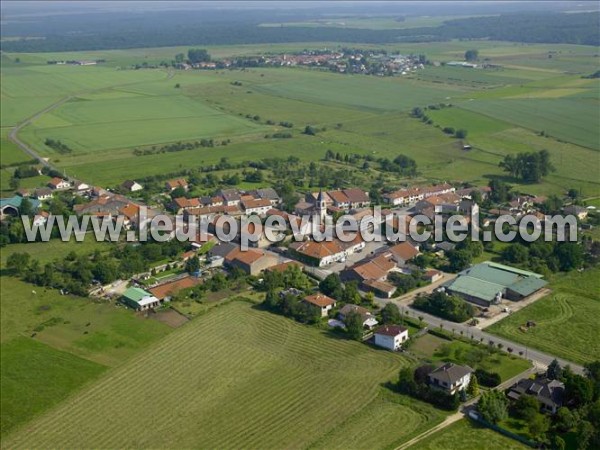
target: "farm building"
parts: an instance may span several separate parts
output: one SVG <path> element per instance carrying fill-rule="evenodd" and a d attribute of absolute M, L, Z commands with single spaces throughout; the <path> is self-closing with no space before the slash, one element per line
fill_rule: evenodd
<path fill-rule="evenodd" d="M 167 282 L 149 289 L 150 293 L 155 297 L 161 302 L 166 301 L 170 301 L 172 297 L 182 290 L 188 289 L 196 286 L 200 283 L 200 279 L 196 277 L 191 276 L 187 276 L 182 278 L 172 281 Z"/>
<path fill-rule="evenodd" d="M 506 298 L 510 300 L 520 300 L 531 295 L 544 287 L 547 283 L 539 274 L 488 261 L 474 266 L 459 273 L 458 277 L 443 285 L 447 292 L 457 295 L 467 300 L 482 306 L 487 307 L 495 303 L 499 303 L 502 298 Z"/>
<path fill-rule="evenodd" d="M 128 306 L 138 311 L 150 309 L 156 307 L 160 305 L 161 301 L 149 292 L 137 287 L 129 287 L 123 294 L 121 301 Z"/>
<path fill-rule="evenodd" d="M 21 205 L 23 201 L 23 197 L 16 195 L 12 197 L 0 199 L 0 209 L 1 217 L 3 218 L 6 216 L 19 216 L 20 212 Z M 33 210 L 37 210 L 40 205 L 40 201 L 36 199 L 29 199 L 29 201 Z"/>

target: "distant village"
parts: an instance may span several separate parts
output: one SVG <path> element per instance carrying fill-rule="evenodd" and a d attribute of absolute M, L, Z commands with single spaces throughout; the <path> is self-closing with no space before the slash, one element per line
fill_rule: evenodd
<path fill-rule="evenodd" d="M 174 62 L 174 67 L 183 70 L 197 69 L 212 70 L 251 67 L 293 67 L 298 66 L 309 67 L 339 73 L 362 74 L 386 76 L 406 75 L 424 68 L 428 62 L 425 55 L 415 55 L 389 54 L 383 51 L 352 49 L 348 48 L 339 51 L 321 50 L 308 50 L 298 53 L 287 53 L 219 59 L 220 60 L 194 61 L 189 59 Z"/>

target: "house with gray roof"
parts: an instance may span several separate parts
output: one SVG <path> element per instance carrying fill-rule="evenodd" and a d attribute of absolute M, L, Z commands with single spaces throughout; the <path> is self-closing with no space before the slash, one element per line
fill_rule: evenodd
<path fill-rule="evenodd" d="M 542 411 L 555 414 L 559 408 L 563 405 L 565 387 L 564 383 L 557 380 L 550 380 L 544 377 L 533 379 L 525 378 L 520 380 L 511 387 L 507 393 L 507 397 L 513 400 L 517 400 L 523 395 L 529 395 L 534 397 L 540 402 Z"/>
<path fill-rule="evenodd" d="M 428 380 L 430 386 L 447 392 L 452 395 L 467 388 L 470 382 L 473 369 L 468 366 L 457 365 L 453 363 L 447 363 L 428 373 Z"/>

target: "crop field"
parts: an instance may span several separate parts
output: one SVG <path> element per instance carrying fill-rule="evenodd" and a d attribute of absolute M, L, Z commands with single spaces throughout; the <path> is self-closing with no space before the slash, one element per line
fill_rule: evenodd
<path fill-rule="evenodd" d="M 497 164 L 505 154 L 547 148 L 558 170 L 541 183 L 522 187 L 528 192 L 544 194 L 561 193 L 574 186 L 590 196 L 600 194 L 600 184 L 586 167 L 598 148 L 594 124 L 598 114 L 597 81 L 580 79 L 597 59 L 584 45 L 526 45 L 488 41 L 406 44 L 406 52 L 424 53 L 433 60 L 461 59 L 465 49 L 475 47 L 492 63 L 504 66 L 500 69 L 467 69 L 451 67 L 430 67 L 406 77 L 388 78 L 335 74 L 306 69 L 272 68 L 206 72 L 126 69 L 129 64 L 165 60 L 186 48 L 141 49 L 20 55 L 22 63 L 9 62 L 2 70 L 3 137 L 7 135 L 9 127 L 71 95 L 71 100 L 43 114 L 22 130 L 19 136 L 71 175 L 99 185 L 115 185 L 126 179 L 177 171 L 218 161 L 222 157 L 235 161 L 294 155 L 305 161 L 321 159 L 326 151 L 366 154 L 392 158 L 401 153 L 415 158 L 423 178 L 487 183 L 491 177 L 504 175 Z M 441 102 L 452 103 L 458 107 L 430 113 L 436 124 L 468 129 L 471 152 L 463 152 L 458 142 L 435 128 L 408 117 L 411 108 Z M 203 138 L 232 139 L 228 146 L 135 157 L 132 151 L 174 142 L 192 142 Z M 216 57 L 308 49 L 305 43 L 214 47 L 207 49 Z M 77 58 L 106 59 L 104 64 L 87 67 L 45 65 L 46 59 L 73 59 Z M 280 121 L 294 122 L 293 139 L 264 139 L 264 135 L 276 131 Z M 15 146 L 3 140 L 3 165 L 24 160 Z M 61 155 L 43 144 L 46 138 L 60 139 L 73 150 Z M 300 131 L 308 124 L 325 129 L 315 137 L 301 136 Z M 543 129 L 551 138 L 536 135 Z M 9 184 L 3 173 L 3 190 Z M 571 70 L 563 68 L 567 61 L 571 63 Z"/>
<path fill-rule="evenodd" d="M 490 429 L 478 425 L 467 419 L 463 419 L 452 425 L 431 435 L 409 448 L 413 450 L 460 450 L 464 449 L 475 450 L 500 449 L 509 450 L 521 450 L 528 449 L 529 447 Z"/>
<path fill-rule="evenodd" d="M 562 98 L 536 98 L 532 100 L 522 99 L 480 100 L 460 104 L 460 106 L 475 112 L 507 121 L 519 126 L 539 132 L 543 131 L 553 137 L 598 151 L 600 147 L 597 130 L 597 125 L 600 120 L 600 104 L 598 99 L 593 99 L 564 97 Z"/>
<path fill-rule="evenodd" d="M 361 414 L 384 414 L 379 417 L 391 426 L 389 416 L 406 419 L 394 424 L 397 434 L 388 428 L 383 445 L 395 444 L 405 436 L 417 433 L 426 425 L 441 421 L 440 413 L 421 405 L 414 408 L 398 404 L 381 410 L 369 407 L 380 398 L 380 383 L 394 378 L 406 360 L 401 356 L 330 336 L 276 315 L 254 309 L 247 302 L 233 302 L 199 318 L 176 330 L 152 348 L 140 354 L 128 363 L 105 374 L 100 380 L 45 416 L 31 422 L 6 440 L 5 446 L 10 448 L 53 447 L 138 447 L 283 448 L 307 446 L 321 442 L 327 447 L 327 438 L 338 440 L 331 432 Z M 360 445 L 364 435 L 355 435 L 345 441 L 346 446 Z"/>
<path fill-rule="evenodd" d="M 600 298 L 598 288 L 600 269 L 592 269 L 582 273 L 574 272 L 563 275 L 556 275 L 549 286 L 554 290 L 550 295 L 524 308 L 486 329 L 490 332 L 529 346 L 545 351 L 578 363 L 589 362 L 600 358 L 600 344 L 598 340 L 598 318 L 600 314 Z M 521 327 L 528 321 L 533 321 L 536 325 L 524 331 Z"/>

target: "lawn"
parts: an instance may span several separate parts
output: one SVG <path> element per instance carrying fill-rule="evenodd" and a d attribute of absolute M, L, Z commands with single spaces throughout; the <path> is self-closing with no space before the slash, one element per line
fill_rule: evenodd
<path fill-rule="evenodd" d="M 392 407 L 383 412 L 371 406 L 381 392 L 380 383 L 393 379 L 407 360 L 400 355 L 372 349 L 362 344 L 333 337 L 324 332 L 254 308 L 246 302 L 234 302 L 218 308 L 178 329 L 150 349 L 124 365 L 109 372 L 96 383 L 48 414 L 32 422 L 8 439 L 5 446 L 10 448 L 53 447 L 116 447 L 279 448 L 306 447 L 321 442 L 327 447 L 327 438 L 339 441 L 331 433 L 364 411 L 366 415 L 375 414 L 392 426 L 388 413 L 395 418 L 403 417 L 402 427 L 386 431 L 381 441 L 374 439 L 370 447 L 395 444 L 408 434 L 440 420 L 440 414 L 426 407 Z M 355 435 L 345 442 L 346 448 L 360 445 L 364 435 Z"/>
<path fill-rule="evenodd" d="M 581 273 L 575 272 L 554 275 L 549 287 L 554 291 L 549 295 L 526 307 L 486 329 L 487 331 L 555 355 L 580 364 L 600 359 L 600 343 L 598 339 L 598 318 L 600 314 L 600 296 L 599 292 L 600 269 L 596 268 Z M 529 321 L 534 321 L 537 325 L 524 332 L 519 328 Z"/>
<path fill-rule="evenodd" d="M 475 450 L 489 450 L 493 449 L 512 450 L 517 450 L 528 449 L 529 447 L 492 430 L 478 425 L 467 419 L 463 419 L 458 422 L 447 427 L 419 442 L 410 448 L 414 450 L 460 450 L 464 449 Z"/>
<path fill-rule="evenodd" d="M 410 351 L 432 363 L 453 362 L 457 364 L 465 364 L 470 366 L 475 369 L 483 369 L 492 372 L 498 373 L 503 381 L 508 380 L 517 375 L 527 370 L 530 366 L 529 362 L 523 359 L 500 352 L 496 352 L 491 355 L 488 351 L 487 346 L 472 344 L 457 340 L 449 341 L 430 334 L 425 334 L 417 339 L 415 343 L 410 347 Z"/>

